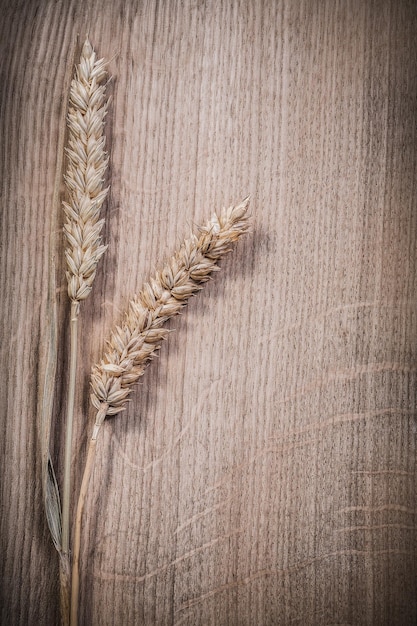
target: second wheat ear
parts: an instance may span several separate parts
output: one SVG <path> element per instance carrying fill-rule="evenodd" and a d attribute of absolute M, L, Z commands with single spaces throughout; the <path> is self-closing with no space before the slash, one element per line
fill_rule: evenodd
<path fill-rule="evenodd" d="M 186 240 L 174 256 L 143 288 L 140 293 L 131 300 L 122 325 L 115 328 L 108 344 L 108 349 L 100 363 L 93 367 L 91 381 L 91 401 L 97 412 L 89 447 L 76 512 L 71 591 L 71 626 L 77 626 L 79 587 L 79 560 L 83 509 L 95 456 L 97 436 L 106 417 L 123 411 L 133 386 L 143 374 L 147 365 L 169 332 L 163 326 L 166 321 L 180 312 L 190 297 L 198 292 L 214 271 L 219 270 L 218 261 L 232 249 L 234 243 L 249 229 L 248 211 L 249 197 L 241 203 L 225 210 L 219 215 L 215 214 L 206 226 L 200 228 L 199 233 Z"/>

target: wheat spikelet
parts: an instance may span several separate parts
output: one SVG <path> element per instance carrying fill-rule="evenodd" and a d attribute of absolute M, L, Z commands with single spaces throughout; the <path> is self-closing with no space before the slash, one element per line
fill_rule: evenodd
<path fill-rule="evenodd" d="M 108 188 L 103 189 L 103 177 L 108 163 L 103 132 L 107 105 L 105 101 L 105 84 L 101 84 L 106 76 L 104 59 L 96 60 L 96 54 L 87 38 L 82 49 L 80 63 L 76 68 L 70 91 L 70 103 L 67 121 L 69 132 L 67 153 L 68 165 L 65 180 L 69 195 L 69 202 L 62 202 L 67 221 L 64 226 L 68 247 L 65 251 L 68 268 L 66 274 L 68 282 L 68 293 L 72 302 L 78 302 L 85 299 L 90 292 L 95 277 L 97 264 L 107 247 L 101 244 L 100 234 L 104 220 L 99 219 L 100 210 L 108 192 Z"/>
<path fill-rule="evenodd" d="M 199 236 L 193 235 L 185 241 L 179 250 L 162 270 L 144 286 L 141 292 L 131 300 L 123 325 L 114 331 L 108 344 L 109 348 L 101 362 L 93 368 L 91 382 L 92 391 L 91 402 L 98 411 L 95 429 L 96 433 L 106 415 L 114 415 L 123 410 L 133 385 L 142 375 L 148 362 L 159 348 L 162 341 L 169 331 L 161 327 L 167 320 L 178 313 L 187 302 L 188 298 L 197 292 L 213 272 L 219 269 L 217 263 L 222 256 L 231 250 L 233 243 L 248 230 L 248 219 L 247 212 L 249 197 L 241 203 L 223 211 L 221 215 L 214 215 L 208 224 L 199 230 Z"/>

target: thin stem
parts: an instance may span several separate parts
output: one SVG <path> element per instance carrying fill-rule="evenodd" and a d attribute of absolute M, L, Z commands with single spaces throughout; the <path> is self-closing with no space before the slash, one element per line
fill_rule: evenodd
<path fill-rule="evenodd" d="M 70 626 L 70 587 L 71 579 L 69 555 L 60 552 L 59 566 L 60 582 L 60 595 L 61 617 L 61 626 Z"/>
<path fill-rule="evenodd" d="M 77 506 L 75 525 L 72 569 L 70 625 L 77 626 L 78 616 L 79 592 L 79 563 L 81 536 L 82 518 L 85 500 L 87 493 L 95 456 L 96 446 L 96 440 L 102 420 L 106 414 L 107 405 L 104 405 L 102 410 L 98 411 L 96 425 L 94 428 L 92 438 L 90 439 L 86 462 L 83 475 Z"/>
<path fill-rule="evenodd" d="M 69 378 L 66 431 L 64 465 L 63 488 L 62 527 L 62 552 L 69 555 L 70 519 L 69 521 L 71 486 L 71 464 L 73 423 L 76 379 L 77 356 L 78 340 L 78 323 L 79 303 L 73 300 L 71 304 L 70 329 L 70 355 Z"/>

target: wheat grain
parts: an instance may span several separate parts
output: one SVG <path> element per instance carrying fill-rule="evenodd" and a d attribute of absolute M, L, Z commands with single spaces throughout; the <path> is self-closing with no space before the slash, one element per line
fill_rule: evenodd
<path fill-rule="evenodd" d="M 115 329 L 108 344 L 109 348 L 101 362 L 93 368 L 91 380 L 92 393 L 91 400 L 98 412 L 96 420 L 96 433 L 106 415 L 114 415 L 123 410 L 133 385 L 142 375 L 148 362 L 159 348 L 162 341 L 169 331 L 162 327 L 167 320 L 178 313 L 187 302 L 188 298 L 197 292 L 213 272 L 219 269 L 217 261 L 230 250 L 232 245 L 248 228 L 248 219 L 247 212 L 249 197 L 242 202 L 223 211 L 219 216 L 215 215 L 206 226 L 200 229 L 199 236 L 193 235 L 185 241 L 179 250 L 162 270 L 144 286 L 141 292 L 131 300 L 123 325 Z"/>
<path fill-rule="evenodd" d="M 64 228 L 68 246 L 65 252 L 68 269 L 66 273 L 68 284 L 68 293 L 71 300 L 78 303 L 89 295 L 95 277 L 97 265 L 107 247 L 101 243 L 101 232 L 104 220 L 99 219 L 101 207 L 108 192 L 108 188 L 103 188 L 103 179 L 108 162 L 108 157 L 105 151 L 104 122 L 107 110 L 105 99 L 105 84 L 102 84 L 106 76 L 104 59 L 97 60 L 95 52 L 87 38 L 82 49 L 80 63 L 76 68 L 70 91 L 70 103 L 67 121 L 69 133 L 67 150 L 68 164 L 65 180 L 69 196 L 69 202 L 63 202 L 63 208 L 67 219 Z"/>

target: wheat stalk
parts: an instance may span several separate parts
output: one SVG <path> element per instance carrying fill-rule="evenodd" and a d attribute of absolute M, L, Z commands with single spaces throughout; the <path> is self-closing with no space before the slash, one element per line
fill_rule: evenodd
<path fill-rule="evenodd" d="M 247 212 L 249 197 L 241 203 L 225 210 L 219 215 L 214 215 L 207 225 L 201 228 L 198 236 L 193 235 L 187 239 L 163 269 L 156 274 L 130 302 L 123 324 L 115 329 L 108 344 L 108 350 L 99 364 L 93 367 L 91 379 L 91 401 L 97 412 L 83 476 L 76 513 L 71 593 L 71 626 L 77 625 L 79 581 L 79 560 L 82 514 L 95 453 L 98 432 L 105 418 L 123 411 L 133 386 L 143 374 L 147 364 L 158 349 L 169 331 L 162 327 L 167 320 L 180 312 L 191 296 L 201 289 L 201 284 L 208 280 L 211 274 L 219 268 L 217 261 L 232 249 L 232 244 L 249 229 Z"/>
<path fill-rule="evenodd" d="M 69 549 L 70 527 L 71 458 L 78 341 L 78 323 L 80 303 L 89 296 L 96 273 L 97 264 L 108 246 L 102 245 L 100 233 L 104 222 L 100 217 L 100 210 L 108 192 L 108 188 L 103 188 L 103 180 L 108 162 L 108 158 L 105 149 L 104 124 L 107 108 L 105 93 L 106 64 L 103 59 L 97 60 L 95 53 L 88 39 L 84 43 L 71 85 L 67 120 L 68 132 L 68 144 L 65 150 L 68 161 L 67 171 L 64 178 L 68 193 L 67 201 L 62 202 L 66 219 L 64 229 L 67 245 L 65 252 L 67 267 L 68 294 L 71 301 L 69 370 L 62 499 L 62 536 L 61 547 L 66 567 L 61 570 L 61 598 L 68 594 L 64 589 L 69 588 Z M 61 599 L 62 612 L 65 622 L 66 603 Z"/>

